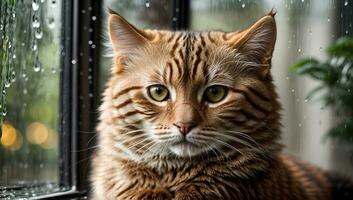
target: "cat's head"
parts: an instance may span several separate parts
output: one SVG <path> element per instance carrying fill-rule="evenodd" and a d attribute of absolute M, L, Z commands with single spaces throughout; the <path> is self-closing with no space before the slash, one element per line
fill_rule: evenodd
<path fill-rule="evenodd" d="M 109 22 L 109 34 L 114 53 L 114 62 L 112 68 L 112 78 L 106 91 L 101 119 L 120 131 L 111 131 L 113 144 L 122 150 L 139 156 L 148 155 L 170 155 L 180 157 L 192 157 L 198 155 L 212 155 L 217 156 L 254 151 L 263 151 L 275 149 L 279 135 L 279 107 L 270 72 L 272 55 L 276 38 L 276 26 L 273 12 L 269 13 L 247 29 L 239 32 L 220 32 L 216 31 L 204 32 L 142 30 L 133 26 L 116 13 L 110 11 Z"/>

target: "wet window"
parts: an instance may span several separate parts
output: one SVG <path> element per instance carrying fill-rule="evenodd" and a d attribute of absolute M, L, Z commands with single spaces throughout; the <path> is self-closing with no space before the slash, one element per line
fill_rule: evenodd
<path fill-rule="evenodd" d="M 101 94 L 110 75 L 112 53 L 107 32 L 108 7 L 115 11 L 139 28 L 154 29 L 204 31 L 212 30 L 233 31 L 244 29 L 266 14 L 272 9 L 276 10 L 277 34 L 276 47 L 273 56 L 271 69 L 283 109 L 282 114 L 282 140 L 286 147 L 284 151 L 320 166 L 353 177 L 353 164 L 352 153 L 353 145 L 352 96 L 353 84 L 352 72 L 353 0 L 189 0 L 106 0 L 102 1 L 36 0 L 29 1 L 19 0 L 0 0 L 0 120 L 2 128 L 0 136 L 0 199 L 29 198 L 45 195 L 85 196 L 89 190 L 89 165 L 92 154 L 97 147 L 95 140 L 97 136 L 96 125 L 99 114 L 98 107 L 101 102 Z"/>
<path fill-rule="evenodd" d="M 59 185 L 59 168 L 58 164 L 59 152 L 58 142 L 59 104 L 60 51 L 61 31 L 61 1 L 42 1 L 38 0 L 28 1 L 6 1 L 0 2 L 0 41 L 1 51 L 0 55 L 1 85 L 1 98 L 0 105 L 2 124 L 2 131 L 0 149 L 0 188 L 14 191 L 7 196 L 0 192 L 0 198 L 16 195 L 16 188 L 27 187 L 32 189 L 19 194 L 30 197 L 60 190 Z M 38 186 L 45 186 L 45 189 Z"/>

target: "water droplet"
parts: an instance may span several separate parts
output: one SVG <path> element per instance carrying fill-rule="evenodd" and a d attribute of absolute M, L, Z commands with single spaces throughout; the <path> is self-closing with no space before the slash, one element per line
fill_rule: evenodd
<path fill-rule="evenodd" d="M 302 127 L 302 124 L 300 123 L 299 122 L 298 127 Z"/>
<path fill-rule="evenodd" d="M 320 46 L 319 49 L 320 53 L 321 52 L 323 51 L 323 47 Z"/>
<path fill-rule="evenodd" d="M 92 45 L 93 43 L 92 39 L 91 41 L 90 39 L 88 42 L 89 45 Z"/>
<path fill-rule="evenodd" d="M 51 30 L 52 29 L 55 27 L 55 21 L 53 17 L 50 17 L 48 20 L 48 26 Z"/>
<path fill-rule="evenodd" d="M 300 53 L 302 51 L 301 48 L 298 48 L 298 52 Z"/>
<path fill-rule="evenodd" d="M 5 86 L 7 88 L 8 88 L 12 85 L 11 84 L 9 81 L 5 81 L 4 87 Z"/>
<path fill-rule="evenodd" d="M 54 67 L 51 69 L 51 73 L 54 74 L 56 73 L 56 69 Z"/>
<path fill-rule="evenodd" d="M 147 0 L 145 4 L 146 8 L 149 8 L 150 6 L 149 0 L 148 2 Z"/>
<path fill-rule="evenodd" d="M 348 0 L 345 0 L 344 5 L 345 6 L 349 5 L 348 4 Z"/>
<path fill-rule="evenodd" d="M 43 36 L 43 32 L 41 28 L 39 26 L 35 31 L 35 36 L 37 39 L 41 39 Z"/>
<path fill-rule="evenodd" d="M 242 3 L 241 7 L 244 8 L 245 8 L 245 3 Z"/>
<path fill-rule="evenodd" d="M 7 114 L 6 106 L 5 108 L 4 106 L 2 113 L 3 116 L 6 116 Z"/>
<path fill-rule="evenodd" d="M 300 0 L 303 2 L 305 2 L 305 0 Z"/>
<path fill-rule="evenodd" d="M 37 49 L 37 43 L 35 42 L 33 42 L 31 47 L 32 51 L 36 51 Z"/>
<path fill-rule="evenodd" d="M 34 64 L 34 70 L 35 72 L 39 72 L 41 69 L 41 64 L 42 63 L 38 62 Z"/>
<path fill-rule="evenodd" d="M 95 21 L 96 20 L 96 16 L 92 16 L 92 20 Z"/>
<path fill-rule="evenodd" d="M 312 35 L 312 30 L 309 30 L 309 35 Z"/>
<path fill-rule="evenodd" d="M 172 20 L 176 22 L 177 21 L 177 17 L 173 17 Z"/>
<path fill-rule="evenodd" d="M 93 97 L 93 93 L 89 93 L 89 97 L 92 98 Z"/>
<path fill-rule="evenodd" d="M 94 44 L 90 46 L 92 47 L 90 48 L 94 48 L 93 49 L 97 46 Z"/>
<path fill-rule="evenodd" d="M 345 30 L 345 34 L 348 35 L 349 31 L 347 30 Z"/>
<path fill-rule="evenodd" d="M 25 95 L 28 93 L 27 89 L 24 89 L 23 92 L 24 96 Z"/>
<path fill-rule="evenodd" d="M 71 62 L 72 64 L 76 64 L 77 62 L 74 58 Z"/>
<path fill-rule="evenodd" d="M 39 2 L 38 4 L 37 0 L 33 0 L 32 3 L 32 7 L 33 11 L 37 11 L 39 8 Z"/>
<path fill-rule="evenodd" d="M 303 101 L 305 102 L 309 102 L 309 99 L 307 98 Z"/>
<path fill-rule="evenodd" d="M 304 114 L 303 119 L 306 119 L 308 117 L 305 115 Z"/>
<path fill-rule="evenodd" d="M 295 91 L 295 89 L 291 89 L 291 92 L 294 93 Z"/>
<path fill-rule="evenodd" d="M 39 28 L 40 26 L 40 22 L 36 16 L 33 16 L 32 21 L 32 27 L 35 28 Z"/>
<path fill-rule="evenodd" d="M 330 21 L 330 17 L 328 17 L 327 20 L 328 24 Z"/>
<path fill-rule="evenodd" d="M 56 0 L 52 0 L 51 3 L 51 5 L 53 8 L 56 7 Z"/>

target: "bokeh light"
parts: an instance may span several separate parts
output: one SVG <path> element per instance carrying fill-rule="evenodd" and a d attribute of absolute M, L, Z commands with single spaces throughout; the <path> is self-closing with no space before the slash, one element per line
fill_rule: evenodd
<path fill-rule="evenodd" d="M 31 123 L 27 128 L 26 133 L 26 137 L 29 142 L 33 144 L 41 144 L 45 143 L 48 138 L 49 132 L 49 131 L 46 125 L 43 124 L 38 122 L 33 122 L 35 123 Z"/>
<path fill-rule="evenodd" d="M 12 125 L 8 123 L 4 123 L 2 126 L 2 131 L 1 144 L 7 148 L 15 144 L 16 143 L 17 135 L 16 130 Z"/>

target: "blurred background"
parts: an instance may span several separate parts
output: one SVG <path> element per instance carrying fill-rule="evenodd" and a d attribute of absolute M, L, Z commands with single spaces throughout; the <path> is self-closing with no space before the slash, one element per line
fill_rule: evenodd
<path fill-rule="evenodd" d="M 290 66 L 305 57 L 313 58 L 323 61 L 329 59 L 325 49 L 340 37 L 353 35 L 353 1 L 348 0 L 191 0 L 188 6 L 188 30 L 215 30 L 232 31 L 244 29 L 274 8 L 277 12 L 276 18 L 278 31 L 278 37 L 273 57 L 272 71 L 283 108 L 283 142 L 286 146 L 285 151 L 330 170 L 334 170 L 346 175 L 353 177 L 353 136 L 346 137 L 344 143 L 340 139 L 327 137 L 328 131 L 340 121 L 333 106 L 326 107 L 324 101 L 315 101 L 307 97 L 308 93 L 322 83 L 307 76 L 300 75 L 290 70 Z M 0 186 L 9 188 L 24 185 L 46 184 L 49 190 L 58 186 L 59 176 L 59 141 L 59 103 L 60 59 L 63 55 L 61 42 L 62 18 L 62 0 L 46 0 L 18 1 L 6 0 L 0 2 L 0 19 L 1 51 L 0 55 L 1 89 L 0 108 L 3 122 L 0 146 Z M 173 1 L 165 0 L 104 0 L 102 8 L 103 19 L 92 17 L 92 21 L 100 20 L 102 31 L 100 45 L 109 45 L 106 33 L 107 9 L 109 7 L 116 11 L 137 27 L 153 29 L 170 29 L 172 22 L 179 20 L 171 14 L 182 10 L 172 10 Z M 108 78 L 111 64 L 108 48 L 101 48 L 99 63 L 100 75 L 99 83 L 101 92 Z M 95 48 L 95 44 L 91 41 L 91 48 Z M 347 95 L 352 96 L 349 89 Z M 81 13 L 89 12 L 82 9 Z M 77 62 L 72 59 L 72 65 Z M 78 130 L 77 134 L 84 134 Z"/>

